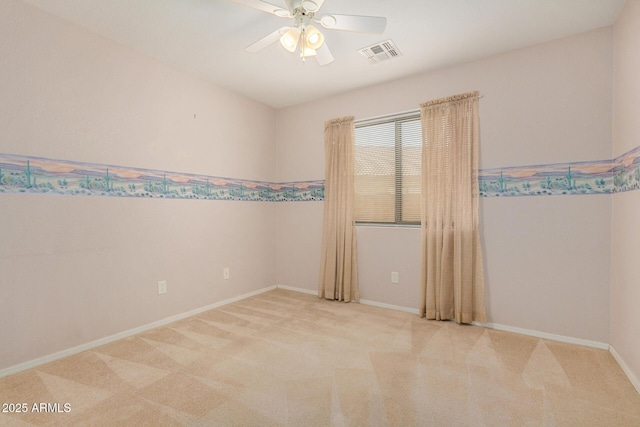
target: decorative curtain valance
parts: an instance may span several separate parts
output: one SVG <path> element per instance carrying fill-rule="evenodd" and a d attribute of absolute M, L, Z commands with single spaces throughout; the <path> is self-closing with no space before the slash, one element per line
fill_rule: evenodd
<path fill-rule="evenodd" d="M 420 104 L 420 107 L 423 108 L 434 106 L 442 104 L 450 104 L 454 102 L 459 101 L 466 100 L 472 98 L 479 98 L 479 91 L 473 91 L 475 92 L 470 92 L 462 94 L 454 95 L 449 97 L 438 99 L 433 100 Z"/>

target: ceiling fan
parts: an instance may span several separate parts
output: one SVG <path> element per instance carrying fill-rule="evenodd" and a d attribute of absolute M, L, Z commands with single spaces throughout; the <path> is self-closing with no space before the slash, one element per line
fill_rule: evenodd
<path fill-rule="evenodd" d="M 282 18 L 294 18 L 293 26 L 284 26 L 246 47 L 245 52 L 256 53 L 279 40 L 284 49 L 291 53 L 295 53 L 298 49 L 303 62 L 310 57 L 315 57 L 320 66 L 331 63 L 334 59 L 328 47 L 324 41 L 324 36 L 313 24 L 319 24 L 326 29 L 330 29 L 370 33 L 383 33 L 386 27 L 386 18 L 369 16 L 334 14 L 327 14 L 317 17 L 318 12 L 326 0 L 284 0 L 287 9 L 259 0 L 230 0 L 242 5 L 267 12 Z"/>

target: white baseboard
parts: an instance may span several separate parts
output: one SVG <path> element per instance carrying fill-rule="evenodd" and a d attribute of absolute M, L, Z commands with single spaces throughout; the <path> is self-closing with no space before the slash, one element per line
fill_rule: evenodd
<path fill-rule="evenodd" d="M 361 304 L 378 307 L 385 308 L 393 310 L 405 312 L 417 315 L 419 314 L 419 310 L 406 307 L 377 302 L 376 301 L 366 300 L 360 299 L 359 303 Z"/>
<path fill-rule="evenodd" d="M 106 337 L 102 338 L 71 348 L 16 365 L 0 370 L 0 378 L 42 365 L 53 361 L 95 348 L 99 346 L 132 336 L 186 318 L 199 314 L 203 312 L 223 306 L 266 292 L 276 289 L 276 285 L 265 288 L 221 301 L 202 307 L 183 313 L 166 318 Z"/>
<path fill-rule="evenodd" d="M 417 314 L 420 312 L 416 309 L 413 309 L 405 307 L 394 305 L 373 301 L 360 299 L 359 303 L 364 305 L 368 305 L 400 311 L 407 312 L 413 314 Z M 294 287 L 283 285 L 277 285 L 277 288 L 287 290 L 308 294 L 312 295 L 316 295 L 319 293 L 315 290 L 311 290 L 303 288 Z"/>
<path fill-rule="evenodd" d="M 281 289 L 288 290 L 317 296 L 318 294 L 317 290 L 311 290 L 303 288 L 293 287 L 279 284 L 275 286 L 279 289 Z"/>
<path fill-rule="evenodd" d="M 481 326 L 486 328 L 504 331 L 511 332 L 534 337 L 556 341 L 607 350 L 609 349 L 609 344 L 600 342 L 559 335 L 533 330 L 491 323 L 472 322 L 473 325 Z"/>
<path fill-rule="evenodd" d="M 617 352 L 614 350 L 613 346 L 609 346 L 609 351 L 612 355 L 634 387 L 640 395 L 640 381 Z"/>

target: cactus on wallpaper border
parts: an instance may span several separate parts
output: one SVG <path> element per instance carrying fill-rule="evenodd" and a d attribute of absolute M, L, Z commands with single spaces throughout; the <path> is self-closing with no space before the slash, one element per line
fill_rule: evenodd
<path fill-rule="evenodd" d="M 151 180 L 148 180 L 144 185 L 144 190 L 149 193 L 153 193 L 154 191 L 153 182 L 152 184 Z"/>
<path fill-rule="evenodd" d="M 269 187 L 265 188 L 267 189 L 262 190 L 259 192 L 259 196 L 265 199 L 270 199 L 271 197 L 271 188 Z"/>
<path fill-rule="evenodd" d="M 166 178 L 166 174 L 163 174 L 162 187 L 162 193 L 165 194 L 169 193 L 169 187 L 168 182 Z"/>
<path fill-rule="evenodd" d="M 613 178 L 615 188 L 616 187 L 621 187 L 623 184 L 624 180 L 622 171 L 621 171 L 616 174 L 615 174 Z"/>
<path fill-rule="evenodd" d="M 26 187 L 28 188 L 32 188 L 30 187 L 35 186 L 35 174 L 34 170 L 30 167 L 30 162 L 31 161 L 27 160 L 27 164 L 25 169 L 24 172 L 26 180 Z M 32 180 L 32 175 L 33 177 L 33 183 Z"/>
<path fill-rule="evenodd" d="M 106 174 L 104 179 L 105 183 L 105 190 L 108 192 L 112 191 L 113 187 L 113 183 L 111 177 L 110 177 L 108 168 L 106 168 Z"/>
<path fill-rule="evenodd" d="M 240 198 L 244 198 L 245 194 L 245 188 L 242 181 L 240 181 L 240 184 L 238 188 L 236 189 L 230 189 L 229 191 L 230 195 L 239 197 Z"/>
<path fill-rule="evenodd" d="M 506 190 L 506 182 L 503 176 L 503 172 L 501 170 L 500 173 L 500 177 L 498 181 L 499 183 L 500 188 L 499 189 L 500 192 L 505 192 Z"/>
<path fill-rule="evenodd" d="M 570 190 L 575 189 L 576 187 L 576 182 L 574 178 L 573 180 L 574 175 L 571 171 L 571 166 L 568 166 L 568 171 L 566 177 L 567 185 L 567 189 Z"/>
<path fill-rule="evenodd" d="M 209 181 L 209 179 L 207 179 L 205 189 L 205 194 L 207 197 L 211 197 L 211 185 Z"/>

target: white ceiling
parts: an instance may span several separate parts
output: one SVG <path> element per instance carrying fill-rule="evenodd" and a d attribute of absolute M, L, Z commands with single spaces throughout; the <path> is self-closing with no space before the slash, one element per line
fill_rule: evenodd
<path fill-rule="evenodd" d="M 342 92 L 411 75 L 582 32 L 612 24 L 627 0 L 326 0 L 318 15 L 329 13 L 387 17 L 387 28 L 384 34 L 376 35 L 321 29 L 335 59 L 331 64 L 321 67 L 312 59 L 302 64 L 299 57 L 288 53 L 277 43 L 256 54 L 244 53 L 244 47 L 282 26 L 290 25 L 291 19 L 280 18 L 227 0 L 23 0 L 29 3 L 135 49 L 170 63 L 221 86 L 276 108 L 294 105 Z M 358 49 L 391 38 L 404 56 L 373 65 L 358 53 Z M 286 7 L 283 0 L 269 0 L 272 4 Z"/>

